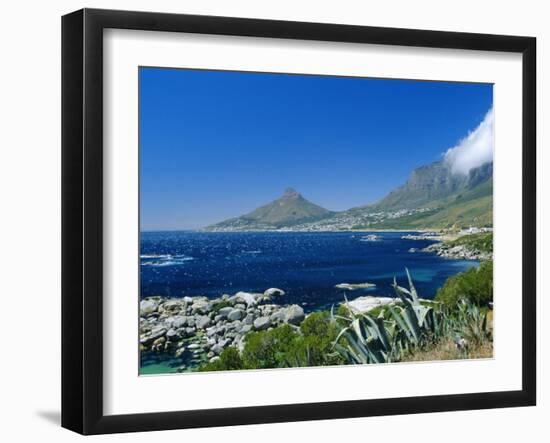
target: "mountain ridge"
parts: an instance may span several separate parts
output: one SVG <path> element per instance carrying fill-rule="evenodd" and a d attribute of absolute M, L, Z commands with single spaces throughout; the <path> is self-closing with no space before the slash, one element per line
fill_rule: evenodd
<path fill-rule="evenodd" d="M 487 226 L 492 224 L 492 189 L 493 163 L 489 162 L 472 169 L 466 174 L 453 173 L 450 166 L 443 159 L 414 169 L 404 183 L 393 190 L 377 202 L 338 212 L 330 211 L 304 198 L 299 192 L 292 188 L 287 188 L 281 197 L 242 216 L 232 218 L 203 228 L 210 231 L 283 230 L 312 231 L 325 230 L 382 229 L 417 229 L 446 228 L 458 225 L 465 226 L 471 224 Z"/>

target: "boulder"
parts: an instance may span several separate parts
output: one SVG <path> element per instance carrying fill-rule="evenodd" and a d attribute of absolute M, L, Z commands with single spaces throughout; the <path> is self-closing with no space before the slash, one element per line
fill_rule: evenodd
<path fill-rule="evenodd" d="M 175 357 L 177 358 L 181 357 L 184 353 L 186 348 L 183 346 L 182 346 L 178 348 L 175 353 Z"/>
<path fill-rule="evenodd" d="M 231 312 L 235 309 L 233 307 L 229 306 L 228 306 L 220 309 L 219 308 L 218 314 L 222 316 L 222 318 L 226 318 L 230 312 Z"/>
<path fill-rule="evenodd" d="M 183 327 L 187 324 L 187 320 L 186 316 L 178 315 L 174 315 L 176 316 L 171 316 L 167 318 L 166 318 L 164 322 L 167 327 L 172 327 L 176 329 Z"/>
<path fill-rule="evenodd" d="M 223 346 L 222 346 L 219 344 L 215 344 L 211 349 L 212 352 L 217 355 L 221 354 L 221 353 L 223 350 Z"/>
<path fill-rule="evenodd" d="M 209 312 L 210 307 L 210 303 L 205 299 L 195 299 L 192 304 L 191 307 L 191 311 L 194 315 L 196 313 L 200 313 L 204 314 Z"/>
<path fill-rule="evenodd" d="M 179 339 L 179 335 L 178 331 L 172 328 L 173 329 L 169 329 L 166 333 L 166 336 L 167 340 L 172 341 L 176 341 Z"/>
<path fill-rule="evenodd" d="M 399 303 L 401 301 L 397 298 L 384 297 L 368 296 L 362 296 L 348 302 L 347 305 L 352 311 L 359 313 L 363 313 L 368 312 L 376 307 L 391 304 Z"/>
<path fill-rule="evenodd" d="M 269 297 L 276 296 L 280 296 L 285 295 L 285 292 L 283 290 L 276 288 L 268 288 L 264 293 L 265 296 Z"/>
<path fill-rule="evenodd" d="M 196 325 L 198 329 L 206 329 L 211 324 L 211 320 L 208 316 L 204 315 L 197 318 Z"/>
<path fill-rule="evenodd" d="M 253 321 L 254 328 L 259 331 L 268 329 L 271 325 L 271 322 L 269 317 L 260 317 Z"/>
<path fill-rule="evenodd" d="M 247 307 L 248 306 L 253 306 L 257 304 L 256 298 L 255 294 L 254 294 L 241 291 L 235 294 L 232 298 L 236 303 L 245 303 Z"/>
<path fill-rule="evenodd" d="M 159 305 L 158 301 L 151 299 L 145 299 L 140 302 L 140 316 L 146 317 L 147 316 L 157 311 Z"/>
<path fill-rule="evenodd" d="M 207 337 L 211 337 L 217 335 L 218 331 L 216 327 L 209 327 L 211 328 L 207 328 L 206 331 Z"/>
<path fill-rule="evenodd" d="M 167 314 L 173 314 L 178 312 L 185 308 L 184 304 L 181 300 L 177 300 L 171 299 L 160 305 L 159 310 L 160 311 L 162 307 L 162 312 L 166 313 Z"/>
<path fill-rule="evenodd" d="M 244 319 L 243 322 L 245 325 L 252 325 L 254 321 L 254 317 L 253 313 L 248 313 Z"/>
<path fill-rule="evenodd" d="M 227 317 L 228 321 L 235 322 L 233 321 L 241 320 L 244 316 L 244 311 L 240 309 L 233 309 L 232 311 L 228 313 Z"/>
<path fill-rule="evenodd" d="M 151 348 L 154 351 L 159 351 L 163 349 L 163 346 L 166 341 L 166 338 L 164 337 L 160 337 L 155 340 L 154 341 Z"/>
<path fill-rule="evenodd" d="M 159 337 L 163 336 L 166 334 L 167 330 L 165 327 L 161 326 L 156 326 L 151 329 L 150 337 L 151 339 L 155 339 Z"/>
<path fill-rule="evenodd" d="M 298 325 L 304 320 L 305 316 L 303 308 L 297 305 L 292 305 L 284 309 L 284 321 L 289 324 Z"/>
<path fill-rule="evenodd" d="M 277 311 L 270 315 L 270 321 L 273 323 L 277 323 L 285 321 L 285 311 L 284 309 L 282 310 Z"/>

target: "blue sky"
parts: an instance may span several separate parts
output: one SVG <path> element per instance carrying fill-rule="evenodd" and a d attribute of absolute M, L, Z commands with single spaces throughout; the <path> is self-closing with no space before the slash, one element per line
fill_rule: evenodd
<path fill-rule="evenodd" d="M 248 212 L 280 196 L 289 185 L 315 203 L 332 210 L 341 210 L 373 202 L 404 182 L 412 169 L 439 159 L 478 126 L 493 105 L 492 85 L 420 81 L 188 70 L 157 68 L 140 68 L 140 194 L 142 230 L 181 229 L 197 228 Z"/>

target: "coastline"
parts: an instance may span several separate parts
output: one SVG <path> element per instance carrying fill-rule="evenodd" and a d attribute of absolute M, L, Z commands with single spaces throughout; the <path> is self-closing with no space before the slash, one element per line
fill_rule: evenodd
<path fill-rule="evenodd" d="M 303 320 L 313 313 L 328 310 L 324 308 L 318 308 L 306 314 L 300 305 L 293 303 L 281 303 L 285 294 L 284 290 L 273 287 L 261 292 L 238 292 L 232 295 L 224 294 L 210 298 L 203 295 L 174 297 L 160 296 L 145 297 L 140 302 L 140 314 L 139 327 L 141 364 L 139 373 L 144 375 L 177 372 L 195 371 L 204 364 L 216 362 L 225 348 L 232 346 L 242 351 L 244 347 L 244 338 L 250 332 L 266 331 L 286 324 L 297 330 Z M 462 246 L 449 248 L 441 235 L 433 230 L 413 231 L 388 230 L 388 232 L 418 233 L 418 236 L 411 235 L 411 240 L 430 240 L 435 242 L 427 247 L 409 252 L 426 252 L 446 258 L 459 260 L 463 259 L 480 261 L 488 258 L 488 255 L 473 254 L 469 249 Z M 390 304 L 396 301 L 393 297 L 374 295 L 366 295 L 360 290 L 375 287 L 372 283 L 339 283 L 336 288 L 346 286 L 351 297 L 349 301 L 350 305 L 366 312 L 381 305 Z M 161 365 L 163 361 L 170 361 L 170 367 Z M 357 232 L 381 232 L 379 231 L 353 231 Z M 344 303 L 343 295 L 339 305 Z M 361 289 L 355 294 L 355 289 Z"/>

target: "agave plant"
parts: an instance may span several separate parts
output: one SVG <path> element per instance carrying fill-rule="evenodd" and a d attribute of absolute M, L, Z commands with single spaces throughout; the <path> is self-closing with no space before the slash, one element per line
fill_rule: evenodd
<path fill-rule="evenodd" d="M 420 300 L 408 269 L 406 269 L 409 288 L 400 287 L 394 277 L 393 287 L 398 297 L 399 302 L 393 305 L 387 305 L 387 309 L 390 314 L 387 319 L 383 310 L 376 319 L 367 313 L 355 313 L 349 306 L 346 298 L 346 304 L 348 308 L 348 316 L 335 316 L 333 310 L 331 314 L 333 319 L 342 321 L 346 325 L 340 332 L 335 340 L 334 347 L 348 362 L 357 364 L 374 363 L 384 363 L 399 360 L 412 348 L 424 345 L 431 340 L 436 340 L 446 332 L 442 309 L 434 309 L 434 304 L 428 304 Z"/>
<path fill-rule="evenodd" d="M 467 344 L 481 345 L 484 341 L 491 339 L 491 332 L 488 326 L 487 311 L 483 312 L 477 305 L 466 299 L 463 299 L 459 301 L 455 315 L 450 316 L 454 334 L 465 340 Z"/>
<path fill-rule="evenodd" d="M 366 313 L 355 313 L 352 309 L 348 309 L 349 317 L 335 316 L 332 309 L 331 314 L 333 320 L 339 319 L 348 324 L 339 333 L 334 343 L 335 349 L 350 363 L 358 364 L 379 363 L 384 363 L 390 361 L 393 341 L 393 337 L 391 334 L 392 324 L 384 319 L 382 315 L 374 319 Z"/>

